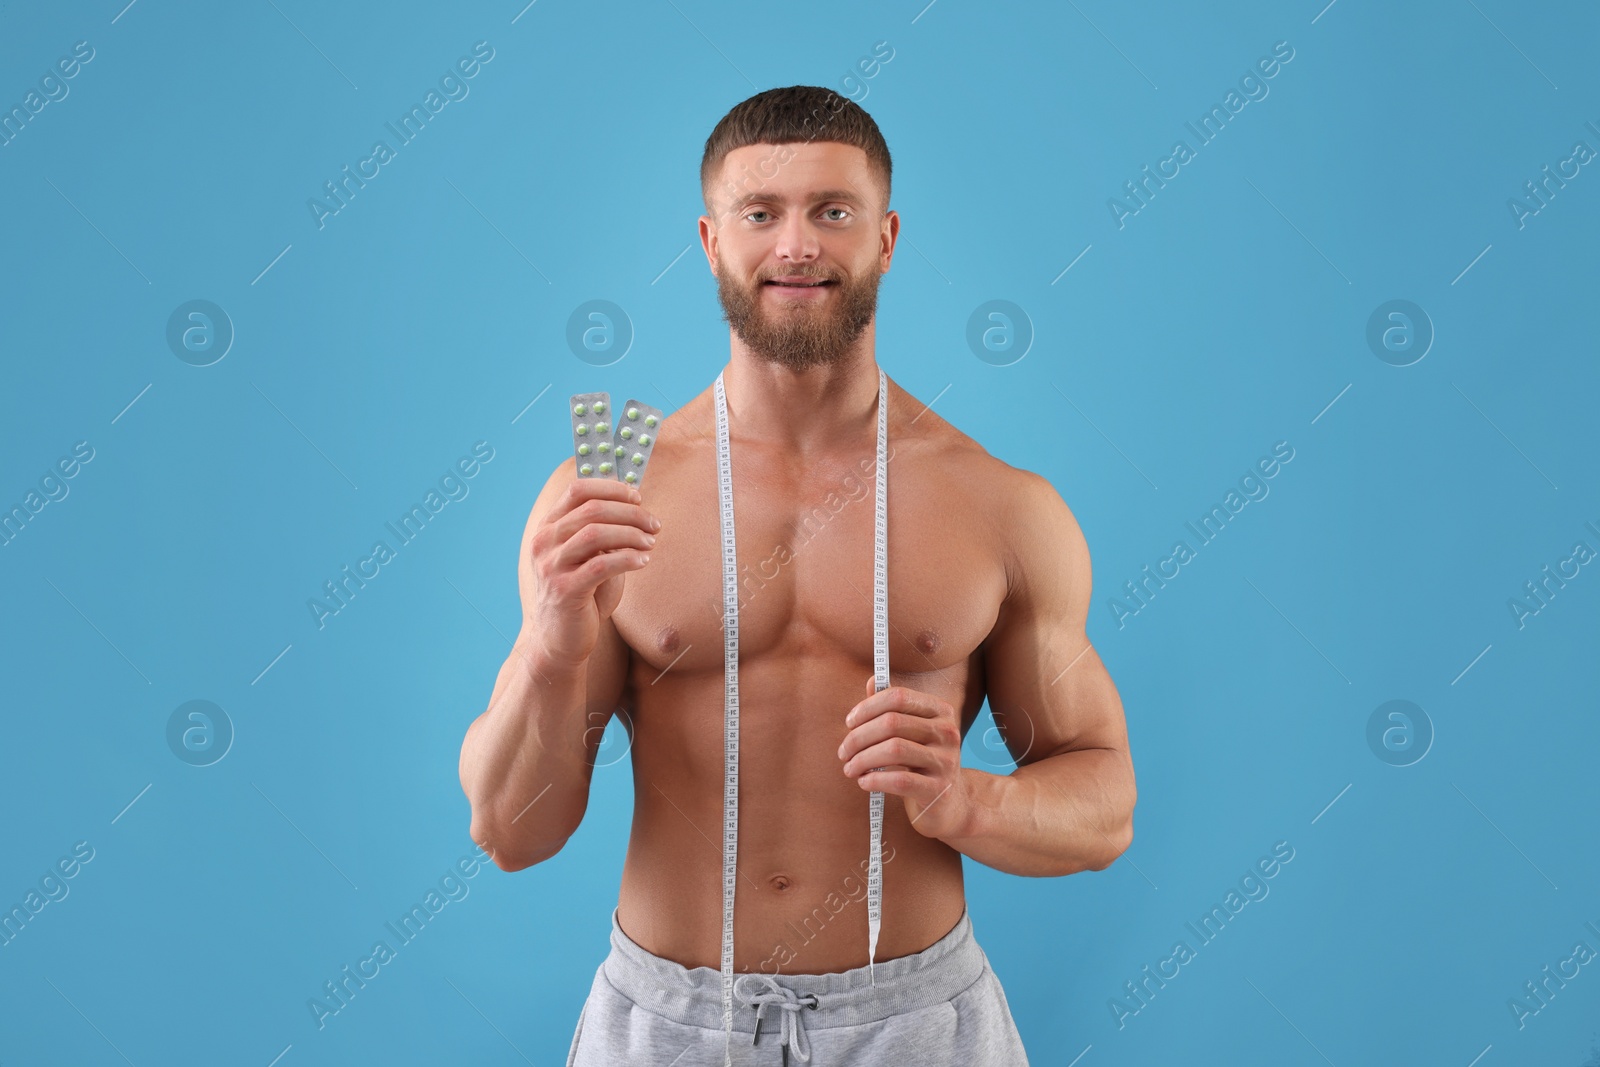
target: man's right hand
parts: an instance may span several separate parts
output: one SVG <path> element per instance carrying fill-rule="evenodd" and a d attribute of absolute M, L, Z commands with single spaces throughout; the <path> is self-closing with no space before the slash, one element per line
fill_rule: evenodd
<path fill-rule="evenodd" d="M 543 655 L 560 662 L 577 663 L 587 659 L 597 644 L 600 621 L 610 616 L 621 600 L 626 572 L 645 567 L 661 523 L 643 507 L 637 488 L 604 477 L 574 479 L 555 507 L 539 522 L 531 540 L 530 588 L 521 589 L 524 611 Z"/>

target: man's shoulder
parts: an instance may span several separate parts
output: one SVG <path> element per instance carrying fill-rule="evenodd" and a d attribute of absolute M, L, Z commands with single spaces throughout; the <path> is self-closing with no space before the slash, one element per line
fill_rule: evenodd
<path fill-rule="evenodd" d="M 915 455 L 915 464 L 931 477 L 955 491 L 964 490 L 985 497 L 989 506 L 984 510 L 1028 513 L 1037 509 L 1056 491 L 1048 479 L 1033 471 L 1015 466 L 992 454 L 978 441 L 938 415 L 929 407 L 913 416 L 912 433 L 905 435 Z M 890 448 L 896 444 L 891 435 Z"/>

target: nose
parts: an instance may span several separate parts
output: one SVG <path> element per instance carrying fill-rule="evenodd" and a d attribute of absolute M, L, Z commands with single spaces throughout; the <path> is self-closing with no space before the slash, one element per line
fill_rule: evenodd
<path fill-rule="evenodd" d="M 795 262 L 808 262 L 816 259 L 820 254 L 820 240 L 812 221 L 801 212 L 793 212 L 782 220 L 779 227 L 774 252 L 779 259 Z"/>

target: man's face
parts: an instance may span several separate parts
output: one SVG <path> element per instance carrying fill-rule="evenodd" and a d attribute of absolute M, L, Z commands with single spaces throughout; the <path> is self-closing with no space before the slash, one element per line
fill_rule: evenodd
<path fill-rule="evenodd" d="M 756 144 L 733 150 L 724 160 L 721 177 L 707 190 L 714 217 L 701 216 L 700 231 L 727 322 L 754 355 L 796 371 L 839 362 L 874 317 L 880 276 L 888 270 L 899 221 L 896 213 L 885 213 L 884 194 L 860 147 L 829 142 L 780 145 Z"/>

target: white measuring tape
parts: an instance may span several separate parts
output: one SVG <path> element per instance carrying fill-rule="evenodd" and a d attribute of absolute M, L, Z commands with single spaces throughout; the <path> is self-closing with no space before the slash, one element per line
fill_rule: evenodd
<path fill-rule="evenodd" d="M 739 717 L 738 676 L 738 587 L 728 422 L 723 378 L 720 372 L 714 386 L 717 425 L 718 491 L 720 509 L 724 599 L 725 672 L 725 758 L 723 856 L 723 912 L 721 966 L 725 1036 L 725 1067 L 731 1067 L 731 1040 L 733 1004 L 733 912 L 737 874 Z M 885 372 L 880 367 L 879 378 L 874 545 L 874 692 L 888 688 L 887 591 L 887 385 Z M 881 853 L 884 794 L 873 790 L 869 800 L 869 864 L 867 884 L 869 943 L 869 975 L 876 984 L 872 969 L 881 923 L 882 868 Z"/>

